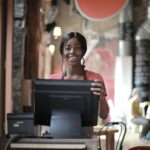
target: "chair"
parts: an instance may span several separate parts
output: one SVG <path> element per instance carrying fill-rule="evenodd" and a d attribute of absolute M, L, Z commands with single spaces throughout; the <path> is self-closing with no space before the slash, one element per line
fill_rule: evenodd
<path fill-rule="evenodd" d="M 150 146 L 137 146 L 133 147 L 127 150 L 150 150 Z"/>
<path fill-rule="evenodd" d="M 142 116 L 148 118 L 146 119 L 150 119 L 150 101 L 144 101 L 146 102 L 141 102 L 140 105 L 141 112 Z M 140 125 L 138 125 L 131 123 L 131 125 L 130 125 L 132 129 L 133 132 L 137 132 L 137 133 L 141 132 L 142 128 L 142 126 Z"/>
<path fill-rule="evenodd" d="M 146 102 L 142 102 L 141 101 L 140 106 L 142 112 L 142 116 L 145 117 L 149 117 L 147 115 L 150 115 L 148 114 L 149 112 L 150 107 L 149 109 L 150 105 L 150 102 L 148 101 L 144 101 Z M 150 118 L 149 118 L 149 119 L 150 119 Z"/>

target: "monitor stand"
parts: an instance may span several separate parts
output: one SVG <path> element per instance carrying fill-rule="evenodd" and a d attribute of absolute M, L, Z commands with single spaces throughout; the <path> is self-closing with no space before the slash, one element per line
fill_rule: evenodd
<path fill-rule="evenodd" d="M 53 138 L 83 138 L 83 136 L 81 132 L 81 116 L 79 111 L 69 110 L 53 110 L 52 113 L 51 117 L 50 130 L 50 134 L 52 137 Z"/>

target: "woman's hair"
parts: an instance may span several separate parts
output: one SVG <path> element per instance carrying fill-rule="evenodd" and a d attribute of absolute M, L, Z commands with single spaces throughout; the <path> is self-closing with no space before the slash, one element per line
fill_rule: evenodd
<path fill-rule="evenodd" d="M 75 37 L 80 43 L 81 47 L 83 51 L 83 56 L 86 52 L 87 48 L 87 43 L 85 37 L 81 34 L 77 32 L 71 32 L 69 33 L 65 36 L 63 37 L 60 43 L 60 54 L 63 55 L 64 46 L 67 44 L 68 40 L 70 40 L 70 39 Z"/>

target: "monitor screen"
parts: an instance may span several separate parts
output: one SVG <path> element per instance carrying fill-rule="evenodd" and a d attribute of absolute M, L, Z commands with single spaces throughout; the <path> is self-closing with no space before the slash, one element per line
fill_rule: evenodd
<path fill-rule="evenodd" d="M 91 83 L 92 82 L 94 81 L 89 80 L 59 80 L 39 79 L 35 79 L 32 83 L 32 87 L 34 103 L 34 124 L 37 125 L 51 125 L 51 122 L 54 114 L 54 118 L 64 118 L 66 118 L 62 115 L 67 112 L 68 116 L 73 113 L 73 116 L 75 116 L 74 112 L 78 112 L 79 115 L 81 119 L 81 126 L 93 126 L 97 125 L 98 115 L 98 105 L 99 97 L 95 95 L 90 91 Z M 65 123 L 67 122 L 66 120 Z"/>

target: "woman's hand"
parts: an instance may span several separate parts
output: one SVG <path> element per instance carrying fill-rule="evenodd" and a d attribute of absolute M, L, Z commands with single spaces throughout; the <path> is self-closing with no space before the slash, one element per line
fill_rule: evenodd
<path fill-rule="evenodd" d="M 105 87 L 103 82 L 98 80 L 94 80 L 94 81 L 91 85 L 91 90 L 93 93 L 94 94 L 99 96 L 99 115 L 102 119 L 106 119 L 108 115 L 109 111 L 109 109 L 106 99 L 106 92 Z"/>
<path fill-rule="evenodd" d="M 105 91 L 104 83 L 98 80 L 93 80 L 95 81 L 91 84 L 92 88 L 91 86 L 91 92 L 92 90 L 93 94 L 100 96 L 100 97 L 105 95 L 106 94 Z"/>

